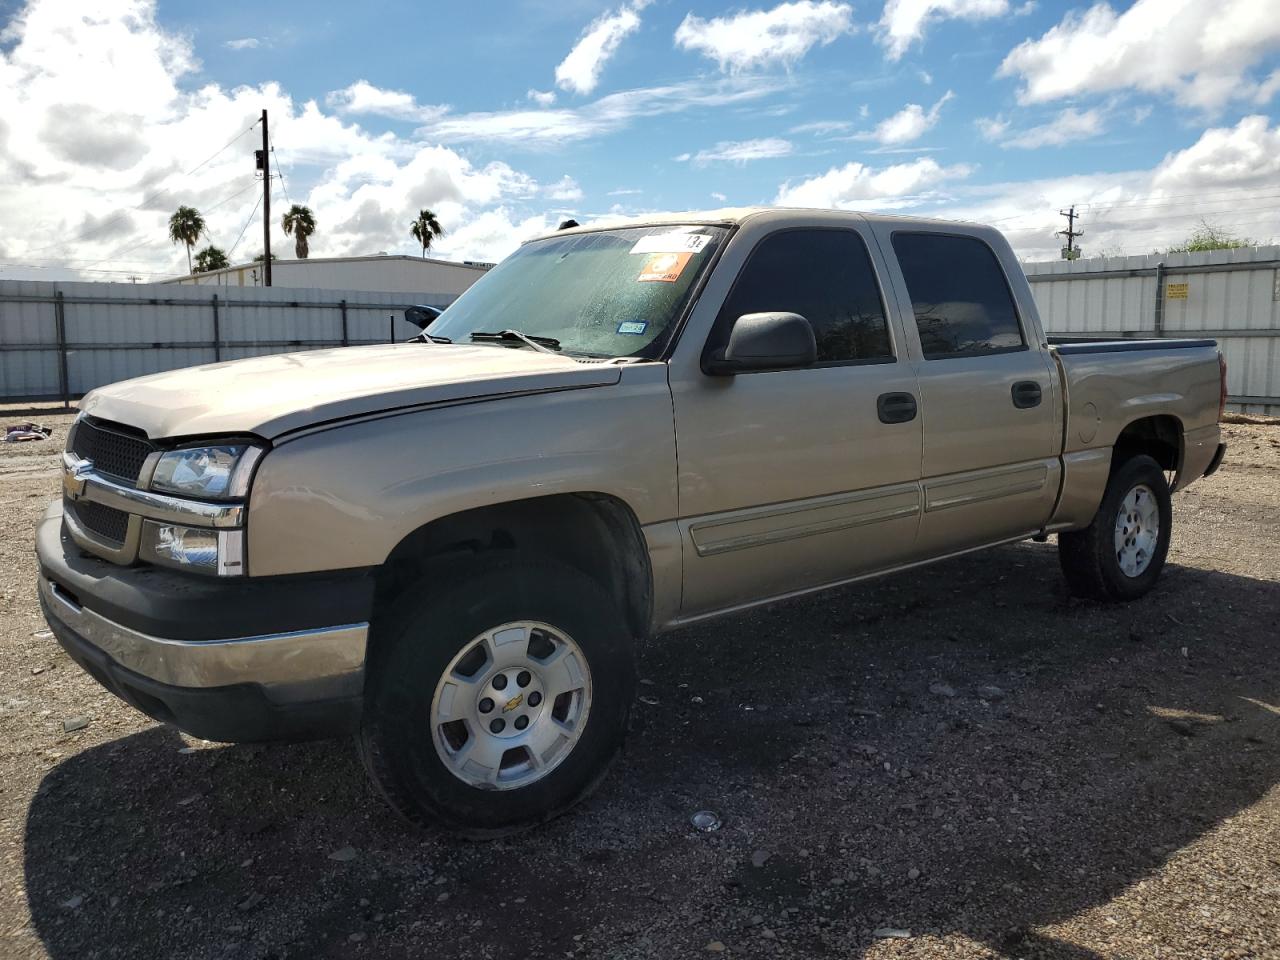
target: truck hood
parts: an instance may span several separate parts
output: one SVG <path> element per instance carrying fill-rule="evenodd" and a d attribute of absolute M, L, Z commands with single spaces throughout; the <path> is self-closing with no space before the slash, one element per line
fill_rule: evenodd
<path fill-rule="evenodd" d="M 499 397 L 512 394 L 602 386 L 618 383 L 620 372 L 618 365 L 580 362 L 566 356 L 492 346 L 434 344 L 411 342 L 274 355 L 168 371 L 94 389 L 79 405 L 88 414 L 142 429 L 152 440 L 225 434 L 251 434 L 270 439 L 319 423 L 414 406 Z"/>

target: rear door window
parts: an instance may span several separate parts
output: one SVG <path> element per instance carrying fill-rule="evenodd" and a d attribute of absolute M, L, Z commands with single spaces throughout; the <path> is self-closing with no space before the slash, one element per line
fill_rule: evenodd
<path fill-rule="evenodd" d="M 891 239 L 909 293 L 924 356 L 929 360 L 981 355 L 1025 348 L 1014 300 L 1001 267 L 992 249 L 978 238 L 943 234 L 896 232 Z"/>

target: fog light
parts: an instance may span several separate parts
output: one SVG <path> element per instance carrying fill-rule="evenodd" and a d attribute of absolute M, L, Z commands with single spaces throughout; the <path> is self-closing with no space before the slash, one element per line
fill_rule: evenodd
<path fill-rule="evenodd" d="M 243 574 L 243 530 L 220 530 L 159 523 L 147 520 L 143 522 L 140 550 L 141 559 L 161 565 L 210 575 L 231 576 Z"/>

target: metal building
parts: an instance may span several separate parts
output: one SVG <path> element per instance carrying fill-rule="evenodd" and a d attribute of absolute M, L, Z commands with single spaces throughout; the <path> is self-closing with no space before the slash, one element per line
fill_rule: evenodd
<path fill-rule="evenodd" d="M 493 264 L 470 262 L 458 262 L 402 255 L 377 255 L 373 256 L 298 259 L 277 259 L 272 262 L 272 285 L 278 287 L 342 290 L 381 291 L 391 293 L 428 293 L 456 298 L 489 269 Z M 262 287 L 262 263 L 251 262 L 217 270 L 164 281 L 169 284 L 240 287 Z"/>

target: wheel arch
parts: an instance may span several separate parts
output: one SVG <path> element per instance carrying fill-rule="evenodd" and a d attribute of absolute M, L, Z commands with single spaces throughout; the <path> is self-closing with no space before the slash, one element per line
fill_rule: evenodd
<path fill-rule="evenodd" d="M 520 551 L 574 566 L 593 579 L 617 602 L 634 637 L 642 637 L 650 631 L 653 600 L 653 579 L 646 539 L 633 509 L 619 497 L 597 492 L 585 491 L 508 501 L 462 511 L 435 519 L 403 536 L 376 572 L 375 611 L 386 609 L 402 591 L 426 578 L 445 576 L 463 565 Z"/>
<path fill-rule="evenodd" d="M 1180 474 L 1184 452 L 1183 424 L 1177 416 L 1170 414 L 1159 414 L 1136 419 L 1127 424 L 1119 433 L 1114 444 L 1111 470 L 1116 470 L 1133 456 L 1144 454 L 1152 457 L 1163 470 Z M 1171 488 L 1177 488 L 1177 478 Z"/>

